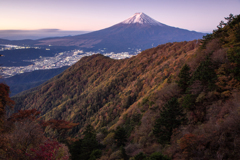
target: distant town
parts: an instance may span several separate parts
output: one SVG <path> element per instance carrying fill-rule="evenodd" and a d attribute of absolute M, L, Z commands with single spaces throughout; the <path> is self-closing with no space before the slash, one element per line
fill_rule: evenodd
<path fill-rule="evenodd" d="M 105 53 L 105 49 L 102 49 L 98 51 L 100 52 L 85 52 L 82 50 L 73 50 L 69 51 L 61 52 L 57 54 L 53 57 L 41 57 L 41 55 L 38 59 L 26 60 L 24 61 L 28 62 L 32 62 L 33 64 L 32 65 L 24 66 L 17 66 L 11 67 L 1 66 L 1 73 L 4 78 L 8 78 L 17 74 L 19 74 L 36 70 L 40 70 L 51 69 L 60 68 L 64 66 L 70 66 L 77 62 L 78 61 L 83 57 L 85 56 L 89 56 L 100 53 L 113 59 L 123 59 L 132 57 L 135 54 L 129 54 L 129 52 L 113 53 L 115 52 Z M 11 45 L 1 45 L 0 47 L 0 51 L 16 49 L 26 49 L 31 48 L 40 49 L 39 47 L 35 47 Z M 140 50 L 136 50 L 136 54 L 142 51 Z M 50 50 L 50 48 L 45 48 L 46 50 Z"/>
<path fill-rule="evenodd" d="M 8 44 L 9 45 L 1 44 L 0 45 L 0 51 L 8 50 L 19 49 L 27 49 L 31 48 L 40 49 L 40 47 L 36 47 L 24 46 L 20 46 Z"/>

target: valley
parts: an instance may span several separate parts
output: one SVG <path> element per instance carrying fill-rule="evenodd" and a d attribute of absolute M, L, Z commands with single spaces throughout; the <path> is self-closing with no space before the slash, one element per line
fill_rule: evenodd
<path fill-rule="evenodd" d="M 83 52 L 83 50 L 78 50 L 74 50 L 66 51 L 58 53 L 55 54 L 50 57 L 44 57 L 43 52 L 40 54 L 39 58 L 35 59 L 29 59 L 29 56 L 27 59 L 23 59 L 20 63 L 16 60 L 15 59 L 16 62 L 9 60 L 5 60 L 3 57 L 0 62 L 3 66 L 1 67 L 2 71 L 2 75 L 5 79 L 6 78 L 19 74 L 27 72 L 31 72 L 35 70 L 42 70 L 60 68 L 64 66 L 71 66 L 83 57 L 86 56 L 90 56 L 94 54 L 97 54 L 99 52 L 90 52 L 92 51 L 87 52 Z M 132 55 L 127 52 L 117 53 L 111 52 L 109 53 L 101 53 L 104 55 L 114 59 L 121 59 L 128 58 L 137 53 L 133 53 Z M 40 48 L 39 47 L 35 47 L 31 52 L 31 54 L 36 54 L 35 50 L 39 50 Z M 9 57 L 7 52 L 2 52 L 3 56 Z M 27 66 L 12 66 L 13 64 L 16 65 L 21 65 L 25 64 Z M 46 48 L 42 48 L 46 50 L 50 50 L 50 47 Z M 20 46 L 15 46 L 17 50 L 18 48 L 19 50 Z M 22 49 L 27 50 L 29 50 L 24 48 L 26 47 L 21 47 Z M 104 51 L 105 50 L 100 50 L 99 54 L 100 53 Z M 5 50 L 4 47 L 3 50 Z M 9 65 L 11 66 L 6 66 Z"/>

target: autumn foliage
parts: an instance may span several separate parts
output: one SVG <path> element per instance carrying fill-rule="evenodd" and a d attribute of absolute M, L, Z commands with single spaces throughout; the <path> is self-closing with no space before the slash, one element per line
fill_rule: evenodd
<path fill-rule="evenodd" d="M 11 100 L 9 96 L 10 88 L 6 85 L 2 83 L 0 85 L 0 99 L 1 97 L 0 101 L 1 99 L 0 108 L 0 132 L 4 132 L 4 126 L 5 128 L 4 124 L 6 120 L 6 111 L 7 107 L 13 108 L 14 102 L 15 101 Z"/>
<path fill-rule="evenodd" d="M 14 103 L 9 96 L 9 87 L 1 83 L 0 86 L 0 99 L 1 97 L 0 108 L 1 114 L 0 118 L 1 122 L 0 131 L 0 159 L 12 159 L 16 160 L 21 159 L 30 159 L 35 160 L 40 159 L 38 160 L 46 159 L 53 160 L 60 159 L 65 160 L 69 159 L 70 155 L 67 146 L 58 142 L 59 141 L 51 140 L 46 137 L 43 130 L 46 125 L 48 125 L 53 128 L 58 130 L 65 129 L 69 130 L 78 124 L 61 120 L 60 122 L 53 120 L 49 122 L 44 122 L 44 126 L 42 121 L 39 116 L 40 112 L 35 109 L 27 110 L 21 110 L 16 113 L 12 114 L 8 119 L 6 115 L 7 107 L 13 108 Z"/>
<path fill-rule="evenodd" d="M 30 149 L 29 153 L 26 153 L 27 158 L 31 160 L 46 160 L 44 159 L 51 160 L 57 160 L 55 159 L 67 160 L 71 157 L 70 156 L 68 152 L 67 147 L 64 148 L 63 144 L 58 143 L 60 142 L 54 141 L 47 140 L 47 141 L 40 145 L 39 148 L 36 149 L 32 148 Z M 63 150 L 66 149 L 65 151 Z M 61 148 L 63 149 L 60 149 Z"/>
<path fill-rule="evenodd" d="M 203 39 L 188 42 L 168 43 L 142 52 L 138 55 L 125 60 L 115 60 L 99 55 L 85 57 L 61 74 L 52 79 L 32 92 L 26 92 L 14 98 L 16 104 L 15 111 L 37 109 L 33 111 L 21 111 L 11 119 L 16 123 L 20 122 L 26 116 L 30 118 L 36 117 L 34 121 L 38 121 L 40 115 L 45 122 L 35 124 L 47 129 L 45 134 L 57 137 L 66 137 L 66 132 L 73 127 L 69 135 L 78 137 L 70 150 L 76 158 L 97 158 L 102 153 L 100 159 L 104 160 L 111 159 L 119 159 L 129 157 L 143 159 L 149 159 L 159 157 L 169 158 L 177 160 L 182 159 L 240 159 L 240 147 L 239 108 L 240 86 L 239 73 L 240 15 L 235 16 L 229 15 L 226 23 L 222 22 L 212 34 L 206 35 Z M 84 138 L 84 130 L 88 126 L 96 131 L 91 138 Z M 98 147 L 98 143 L 104 144 L 105 148 Z M 36 148 L 37 153 L 43 150 Z M 42 111 L 39 115 L 36 110 Z M 122 139 L 124 143 L 118 143 Z"/>

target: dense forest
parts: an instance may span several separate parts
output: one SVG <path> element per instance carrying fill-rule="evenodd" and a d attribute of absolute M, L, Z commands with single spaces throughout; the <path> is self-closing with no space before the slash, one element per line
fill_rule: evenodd
<path fill-rule="evenodd" d="M 0 152 L 4 158 L 13 159 L 23 156 L 17 159 L 41 159 L 37 156 L 46 155 L 53 159 L 61 159 L 112 160 L 119 159 L 144 160 L 217 159 L 240 159 L 240 144 L 239 111 L 240 85 L 240 15 L 236 16 L 231 15 L 225 18 L 227 22 L 220 22 L 218 29 L 198 40 L 187 42 L 169 43 L 146 50 L 134 57 L 122 60 L 115 60 L 99 55 L 85 57 L 59 75 L 33 90 L 19 94 L 11 99 L 8 96 L 9 88 L 2 83 L 1 90 L 1 126 L 0 131 L 2 140 L 0 146 Z M 14 113 L 6 118 L 5 106 L 13 106 L 15 100 Z M 22 134 L 16 134 L 16 129 L 20 130 Z M 29 137 L 34 137 L 32 141 L 28 142 Z M 21 139 L 25 140 L 23 144 Z"/>

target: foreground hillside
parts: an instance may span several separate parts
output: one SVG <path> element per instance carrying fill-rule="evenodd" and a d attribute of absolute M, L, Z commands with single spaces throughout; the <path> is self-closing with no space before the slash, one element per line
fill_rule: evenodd
<path fill-rule="evenodd" d="M 24 109 L 35 108 L 41 111 L 43 115 L 46 119 L 53 118 L 62 118 L 68 120 L 72 120 L 80 122 L 82 128 L 87 122 L 91 122 L 90 118 L 93 116 L 97 118 L 91 118 L 100 122 L 96 128 L 101 128 L 116 118 L 116 121 L 121 114 L 121 113 L 143 97 L 153 92 L 162 89 L 161 85 L 165 84 L 167 79 L 169 76 L 174 77 L 174 73 L 184 64 L 185 59 L 193 54 L 198 45 L 198 41 L 190 41 L 192 42 L 171 43 L 165 44 L 153 49 L 147 50 L 135 57 L 123 60 L 115 60 L 99 55 L 101 54 L 82 58 L 79 62 L 74 65 L 58 76 L 53 78 L 49 83 L 37 90 L 14 99 L 16 102 L 15 109 Z M 100 111 L 107 115 L 100 117 L 101 113 L 97 112 Z"/>
<path fill-rule="evenodd" d="M 96 138 L 104 146 L 101 159 L 127 159 L 131 157 L 136 160 L 145 159 L 151 154 L 150 159 L 159 156 L 166 159 L 184 159 L 240 159 L 239 134 L 240 130 L 239 125 L 240 74 L 239 70 L 240 64 L 239 52 L 240 36 L 240 16 L 233 17 L 231 14 L 227 19 L 228 23 L 221 23 L 213 34 L 207 35 L 201 43 L 197 40 L 188 42 L 168 43 L 145 51 L 134 57 L 123 60 L 115 60 L 99 55 L 83 58 L 77 63 L 32 92 L 26 93 L 14 98 L 16 103 L 15 110 L 35 108 L 40 111 L 44 120 L 55 119 L 62 119 L 79 123 L 70 134 L 76 136 L 81 136 L 85 127 L 90 124 L 97 132 Z"/>

